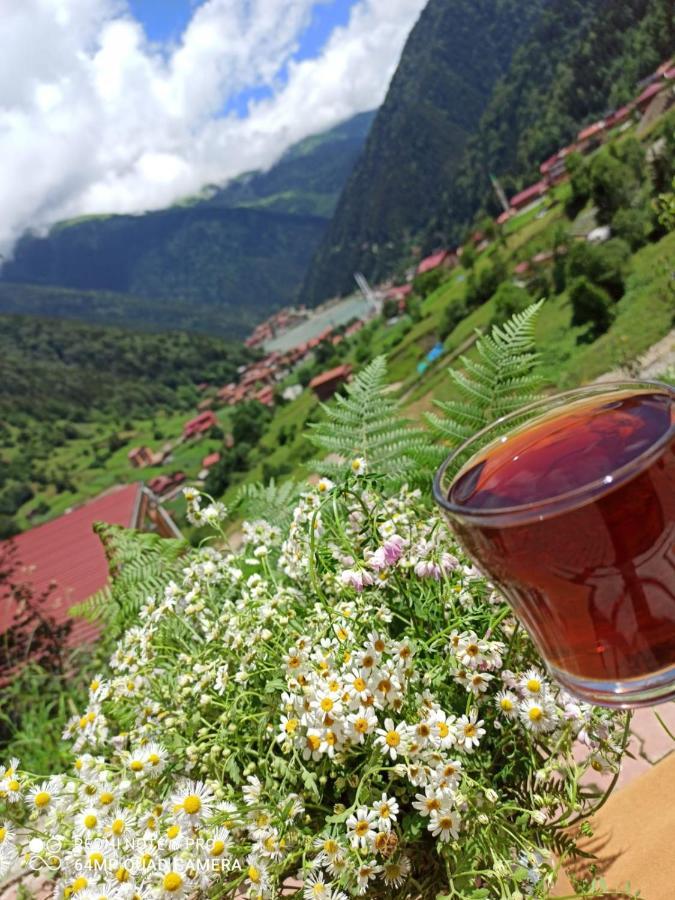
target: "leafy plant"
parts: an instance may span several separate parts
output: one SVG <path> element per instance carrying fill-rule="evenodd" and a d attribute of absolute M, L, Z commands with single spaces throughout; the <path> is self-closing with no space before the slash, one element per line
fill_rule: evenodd
<path fill-rule="evenodd" d="M 449 370 L 449 376 L 459 395 L 459 400 L 435 401 L 442 414 L 428 413 L 424 416 L 431 426 L 433 435 L 452 447 L 458 445 L 495 420 L 536 399 L 540 380 L 535 371 L 539 356 L 535 349 L 534 332 L 537 317 L 544 301 L 540 300 L 515 315 L 502 326 L 494 326 L 489 334 L 483 335 L 476 343 L 478 360 L 472 360 L 464 356 L 460 358 L 465 371 Z M 444 451 L 438 448 L 439 456 Z"/>
<path fill-rule="evenodd" d="M 309 465 L 331 477 L 344 471 L 344 461 L 363 459 L 366 470 L 381 472 L 389 481 L 399 482 L 415 477 L 416 470 L 429 445 L 429 436 L 423 429 L 413 427 L 400 415 L 400 405 L 386 390 L 386 365 L 384 357 L 379 356 L 363 369 L 346 388 L 346 395 L 338 395 L 332 404 L 321 404 L 326 419 L 318 423 L 310 423 L 309 440 L 331 455 L 320 462 L 314 461 Z"/>

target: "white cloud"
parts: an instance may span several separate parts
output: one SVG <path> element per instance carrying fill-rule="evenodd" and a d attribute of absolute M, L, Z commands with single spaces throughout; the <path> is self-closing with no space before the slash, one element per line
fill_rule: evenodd
<path fill-rule="evenodd" d="M 166 48 L 151 43 L 123 0 L 0 0 L 0 227 L 0 250 L 7 252 L 25 228 L 44 227 L 63 217 L 96 212 L 132 212 L 161 207 L 209 182 L 222 182 L 246 170 L 270 166 L 291 143 L 381 103 L 405 39 L 426 0 L 357 0 L 346 26 L 335 29 L 317 58 L 295 61 L 298 40 L 310 21 L 313 5 L 332 0 L 208 0 L 196 9 L 178 44 Z M 228 98 L 249 87 L 271 86 L 272 96 L 250 105 L 246 118 L 219 115 Z"/>

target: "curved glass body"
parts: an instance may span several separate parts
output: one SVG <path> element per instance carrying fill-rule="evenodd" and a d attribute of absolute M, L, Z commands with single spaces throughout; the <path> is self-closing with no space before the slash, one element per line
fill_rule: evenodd
<path fill-rule="evenodd" d="M 527 628 L 555 678 L 584 700 L 607 706 L 628 707 L 650 704 L 675 696 L 675 390 L 657 382 L 628 381 L 596 385 L 544 399 L 495 422 L 468 441 L 447 459 L 434 480 L 434 495 L 465 551 L 486 576 L 503 591 L 523 625 Z"/>

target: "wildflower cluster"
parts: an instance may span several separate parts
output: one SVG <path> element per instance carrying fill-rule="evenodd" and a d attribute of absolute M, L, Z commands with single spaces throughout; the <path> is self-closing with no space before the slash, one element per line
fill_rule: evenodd
<path fill-rule="evenodd" d="M 22 771 L 17 759 L 0 768 L 0 873 L 22 866 L 53 878 L 55 900 L 146 900 L 189 894 L 269 898 L 285 891 L 309 899 L 434 897 L 445 889 L 453 896 L 545 897 L 555 876 L 554 855 L 571 847 L 563 827 L 591 805 L 578 783 L 585 770 L 617 768 L 621 754 L 622 717 L 578 703 L 547 677 L 532 645 L 503 602 L 463 556 L 444 525 L 416 490 L 385 495 L 363 459 L 356 459 L 338 484 L 323 478 L 300 497 L 287 530 L 262 519 L 243 525 L 244 547 L 236 554 L 207 543 L 175 564 L 163 593 L 142 597 L 138 619 L 121 638 L 107 670 L 91 682 L 88 706 L 69 722 L 64 735 L 74 754 L 74 772 L 44 778 Z M 187 497 L 190 520 L 215 526 L 221 545 L 224 508 L 191 491 Z"/>

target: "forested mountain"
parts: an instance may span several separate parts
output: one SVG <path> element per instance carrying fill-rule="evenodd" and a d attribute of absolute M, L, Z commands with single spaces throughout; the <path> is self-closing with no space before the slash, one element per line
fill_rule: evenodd
<path fill-rule="evenodd" d="M 161 405 L 192 409 L 199 395 L 196 385 L 200 382 L 227 383 L 235 376 L 237 367 L 251 358 L 251 353 L 240 345 L 209 336 L 178 333 L 141 334 L 126 330 L 37 317 L 0 315 L 0 419 L 18 425 L 38 421 L 44 424 L 60 418 L 73 422 L 89 421 L 93 417 L 131 417 L 151 414 Z"/>
<path fill-rule="evenodd" d="M 399 66 L 360 159 L 340 199 L 336 215 L 315 256 L 303 288 L 302 297 L 310 303 L 345 290 L 355 268 L 376 279 L 390 272 L 412 241 L 421 242 L 425 251 L 442 242 L 457 240 L 481 208 L 496 211 L 489 184 L 490 172 L 504 177 L 504 186 L 512 191 L 537 175 L 537 165 L 548 155 L 569 141 L 583 124 L 634 95 L 637 80 L 652 71 L 675 47 L 675 3 L 670 0 L 545 0 L 535 3 L 431 0 L 408 40 Z"/>
<path fill-rule="evenodd" d="M 305 140 L 289 150 L 269 172 L 244 175 L 225 187 L 206 189 L 202 196 L 164 210 L 138 215 L 93 216 L 56 225 L 46 237 L 24 236 L 0 274 L 3 282 L 31 286 L 29 290 L 0 284 L 0 311 L 70 316 L 105 323 L 152 327 L 189 327 L 243 337 L 266 313 L 293 300 L 340 192 L 369 129 L 373 114 L 365 113 L 324 134 Z M 59 292 L 59 287 L 77 291 L 77 297 Z M 49 286 L 41 292 L 32 286 Z M 107 292 L 103 296 L 82 292 Z"/>
<path fill-rule="evenodd" d="M 453 182 L 470 135 L 475 132 L 498 78 L 506 71 L 516 47 L 526 39 L 546 0 L 430 0 L 409 36 L 385 100 L 376 117 L 364 149 L 340 199 L 336 213 L 313 262 L 303 288 L 303 299 L 314 302 L 350 288 L 355 270 L 361 269 L 376 279 L 399 259 L 404 241 L 423 231 L 438 212 L 441 193 Z"/>
<path fill-rule="evenodd" d="M 675 50 L 675 0 L 555 0 L 542 14 L 529 41 L 516 51 L 508 74 L 498 82 L 475 135 L 470 140 L 459 173 L 443 199 L 431 241 L 444 237 L 458 237 L 462 225 L 472 218 L 481 206 L 489 212 L 499 212 L 489 181 L 489 173 L 497 174 L 509 193 L 537 177 L 539 163 L 574 138 L 581 126 L 633 99 L 637 84 Z"/>

